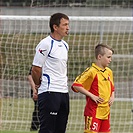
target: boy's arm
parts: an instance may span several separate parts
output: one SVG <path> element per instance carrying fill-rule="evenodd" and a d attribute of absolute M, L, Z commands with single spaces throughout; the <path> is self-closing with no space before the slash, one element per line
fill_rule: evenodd
<path fill-rule="evenodd" d="M 89 97 L 95 102 L 98 104 L 98 103 L 102 103 L 104 100 L 101 98 L 97 96 L 96 96 L 85 89 L 83 87 L 79 86 L 72 86 L 74 89 L 83 94 Z"/>
<path fill-rule="evenodd" d="M 108 102 L 110 106 L 113 104 L 115 98 L 114 93 L 114 91 L 113 91 L 111 96 L 109 102 Z"/>
<path fill-rule="evenodd" d="M 112 93 L 109 101 L 108 102 L 110 106 L 113 104 L 115 97 L 115 93 L 114 95 L 115 90 L 113 77 L 113 73 L 112 70 L 110 75 L 111 79 L 111 85 Z"/>

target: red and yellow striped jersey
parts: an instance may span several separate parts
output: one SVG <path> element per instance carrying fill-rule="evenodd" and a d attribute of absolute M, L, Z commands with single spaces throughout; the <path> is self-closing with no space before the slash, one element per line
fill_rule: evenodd
<path fill-rule="evenodd" d="M 86 104 L 84 114 L 86 116 L 90 116 L 94 117 L 94 116 L 99 119 L 107 119 L 109 114 L 110 114 L 110 108 L 108 102 L 111 96 L 113 91 L 114 91 L 114 87 L 113 76 L 112 70 L 107 67 L 104 70 L 99 67 L 93 63 L 91 67 L 86 69 L 83 73 L 76 78 L 72 86 L 72 87 L 73 91 L 78 92 L 78 91 L 73 88 L 73 86 L 81 86 L 85 88 L 87 90 L 95 95 L 100 97 L 104 99 L 104 102 L 102 103 L 96 104 L 90 97 L 86 96 Z"/>

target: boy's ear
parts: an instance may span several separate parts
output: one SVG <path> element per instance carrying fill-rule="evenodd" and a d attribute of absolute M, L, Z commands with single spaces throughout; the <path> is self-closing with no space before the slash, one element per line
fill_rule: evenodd
<path fill-rule="evenodd" d="M 97 59 L 101 59 L 101 54 L 98 54 Z"/>

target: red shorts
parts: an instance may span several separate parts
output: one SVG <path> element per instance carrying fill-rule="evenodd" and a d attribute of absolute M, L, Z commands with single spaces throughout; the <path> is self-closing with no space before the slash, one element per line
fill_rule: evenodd
<path fill-rule="evenodd" d="M 97 132 L 110 132 L 110 117 L 107 117 L 109 118 L 104 120 L 98 119 L 93 117 L 85 116 L 85 129 L 84 133 Z"/>

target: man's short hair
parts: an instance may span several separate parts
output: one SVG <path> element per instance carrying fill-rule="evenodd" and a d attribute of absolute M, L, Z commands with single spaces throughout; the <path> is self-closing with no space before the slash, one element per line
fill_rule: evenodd
<path fill-rule="evenodd" d="M 69 17 L 66 15 L 62 13 L 57 13 L 53 14 L 50 18 L 49 25 L 52 33 L 53 31 L 54 33 L 53 25 L 55 25 L 59 26 L 60 24 L 60 20 L 63 18 L 67 20 L 69 20 Z"/>

